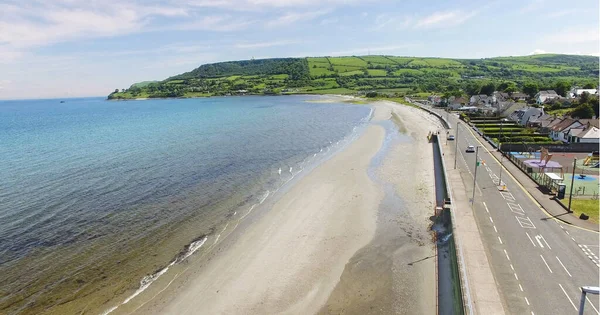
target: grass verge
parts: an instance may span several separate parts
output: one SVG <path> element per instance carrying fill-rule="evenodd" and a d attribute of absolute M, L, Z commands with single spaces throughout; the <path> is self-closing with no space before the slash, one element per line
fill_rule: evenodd
<path fill-rule="evenodd" d="M 599 223 L 599 215 L 600 205 L 599 200 L 587 199 L 573 199 L 571 205 L 571 209 L 573 210 L 573 214 L 579 217 L 582 212 L 589 216 L 589 222 Z M 568 204 L 568 201 L 565 203 Z"/>

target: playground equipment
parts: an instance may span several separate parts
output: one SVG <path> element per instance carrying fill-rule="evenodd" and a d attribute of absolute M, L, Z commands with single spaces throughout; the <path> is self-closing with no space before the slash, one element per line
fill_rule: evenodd
<path fill-rule="evenodd" d="M 542 161 L 546 160 L 545 161 L 544 165 L 547 165 L 548 163 L 551 159 L 553 155 L 554 154 L 549 153 L 548 149 L 544 147 L 541 147 L 540 151 L 541 153 L 539 163 L 541 166 Z"/>
<path fill-rule="evenodd" d="M 593 163 L 598 163 L 600 160 L 600 156 L 599 151 L 595 151 L 590 154 L 588 154 L 588 155 L 584 161 L 583 165 L 586 166 L 588 166 Z M 595 165 L 594 167 L 596 167 Z"/>

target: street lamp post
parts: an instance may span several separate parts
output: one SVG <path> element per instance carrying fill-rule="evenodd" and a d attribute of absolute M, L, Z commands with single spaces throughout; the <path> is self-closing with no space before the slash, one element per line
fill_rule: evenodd
<path fill-rule="evenodd" d="M 585 304 L 586 294 L 593 294 L 597 295 L 600 294 L 600 287 L 582 286 L 581 289 L 582 293 L 581 296 L 579 312 L 579 315 L 583 315 L 584 313 L 584 308 Z"/>
<path fill-rule="evenodd" d="M 473 183 L 472 203 L 472 206 L 474 206 L 475 194 L 476 183 L 477 171 L 479 163 L 478 158 L 478 151 L 479 145 L 478 147 L 477 145 L 475 154 L 476 153 L 475 158 L 476 156 L 475 163 L 475 167 Z"/>
<path fill-rule="evenodd" d="M 455 154 L 454 165 L 454 169 L 456 169 L 457 164 L 457 160 L 458 150 L 457 152 L 459 137 L 458 139 L 459 129 L 459 122 L 457 121 L 456 131 L 455 140 Z"/>
<path fill-rule="evenodd" d="M 500 169 L 499 180 L 498 185 L 501 186 L 502 184 L 501 178 L 502 174 L 503 164 L 503 154 L 501 154 L 500 165 Z"/>
<path fill-rule="evenodd" d="M 576 164 L 577 158 L 574 158 L 573 167 L 572 180 L 570 190 L 570 194 L 568 206 L 568 212 L 570 213 L 572 212 L 571 207 L 572 199 L 572 195 L 574 183 L 575 172 L 576 168 Z"/>

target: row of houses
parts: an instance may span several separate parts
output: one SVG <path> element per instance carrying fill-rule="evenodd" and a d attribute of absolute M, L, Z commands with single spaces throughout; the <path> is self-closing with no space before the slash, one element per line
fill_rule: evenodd
<path fill-rule="evenodd" d="M 577 119 L 565 116 L 561 117 L 554 115 L 549 115 L 545 113 L 543 108 L 526 107 L 515 111 L 507 118 L 517 123 L 522 126 L 536 128 L 539 133 L 549 133 L 550 138 L 555 141 L 561 141 L 565 143 L 600 143 L 600 124 L 598 118 L 586 119 Z"/>

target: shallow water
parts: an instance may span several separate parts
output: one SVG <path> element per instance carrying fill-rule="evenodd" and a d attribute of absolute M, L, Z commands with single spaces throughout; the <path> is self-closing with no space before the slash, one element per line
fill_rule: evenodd
<path fill-rule="evenodd" d="M 237 97 L 109 102 L 99 98 L 70 99 L 63 103 L 53 100 L 5 101 L 0 103 L 0 203 L 0 310 L 10 313 L 19 311 L 38 312 L 59 304 L 63 307 L 79 299 L 102 295 L 91 304 L 98 304 L 139 286 L 143 275 L 152 275 L 174 262 L 179 262 L 205 244 L 202 240 L 241 209 L 261 202 L 305 167 L 317 160 L 366 121 L 370 112 L 369 107 L 348 104 L 309 102 L 321 98 L 310 96 L 288 96 L 284 97 Z"/>

